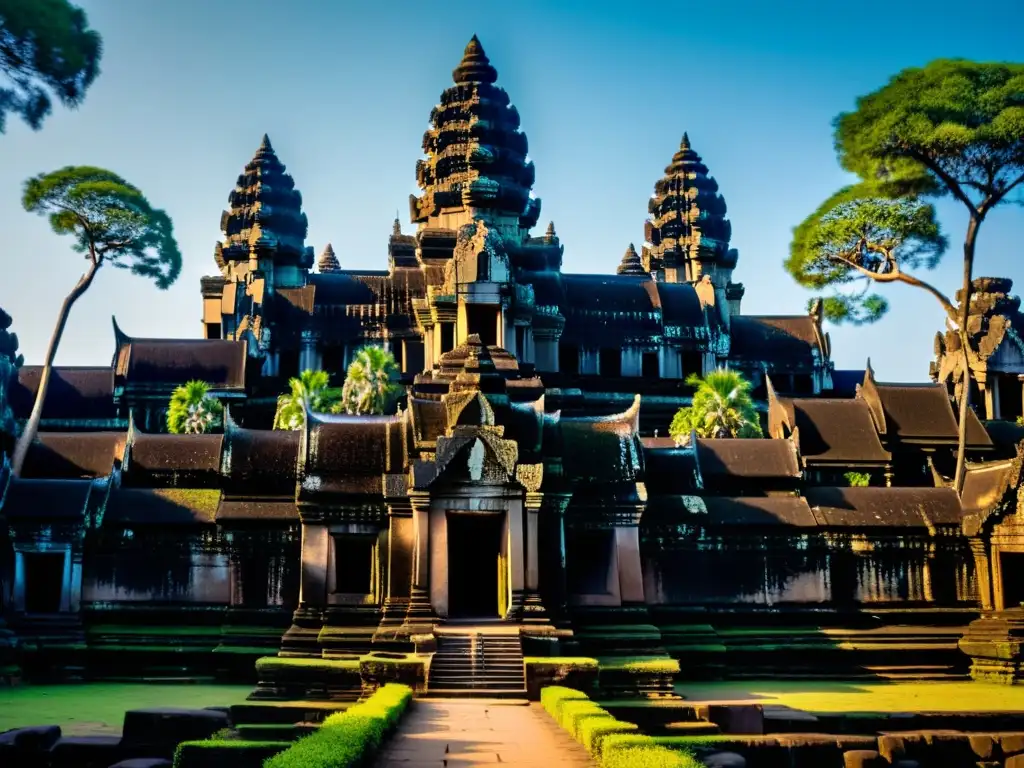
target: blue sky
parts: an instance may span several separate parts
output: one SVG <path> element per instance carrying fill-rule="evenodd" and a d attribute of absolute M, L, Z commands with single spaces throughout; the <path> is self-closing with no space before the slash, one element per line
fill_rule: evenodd
<path fill-rule="evenodd" d="M 629 242 L 641 243 L 648 199 L 685 130 L 718 181 L 727 202 L 740 262 L 734 278 L 747 285 L 744 313 L 802 313 L 808 296 L 782 269 L 793 226 L 846 181 L 832 149 L 831 119 L 901 69 L 941 57 L 1024 61 L 1024 2 L 991 0 L 977 3 L 913 0 L 834 2 L 449 2 L 379 2 L 236 0 L 77 0 L 106 42 L 101 74 L 79 111 L 58 110 L 37 133 L 12 120 L 0 141 L 0 304 L 13 315 L 27 363 L 41 362 L 59 304 L 84 267 L 66 239 L 51 234 L 45 221 L 22 210 L 19 191 L 25 178 L 69 164 L 105 166 L 125 177 L 171 214 L 185 261 L 181 279 L 167 292 L 116 270 L 105 270 L 75 308 L 57 359 L 60 364 L 106 364 L 113 352 L 112 313 L 126 332 L 135 336 L 184 337 L 200 335 L 200 276 L 217 272 L 211 258 L 227 196 L 265 131 L 297 182 L 310 223 L 308 241 L 318 253 L 330 241 L 344 268 L 385 269 L 387 238 L 397 209 L 408 233 L 408 194 L 416 191 L 414 171 L 428 117 L 471 35 L 477 33 L 520 115 L 537 169 L 535 192 L 543 201 L 540 230 L 553 218 L 565 248 L 565 272 L 613 272 Z M 942 313 L 933 298 L 909 287 L 890 290 L 893 312 L 872 328 L 830 328 L 837 368 L 859 368 L 870 355 L 881 379 L 924 380 Z M 1006 275 L 1023 281 L 1024 208 L 1005 207 L 993 213 L 980 233 L 977 274 Z M 953 246 L 943 265 L 928 276 L 948 293 L 958 285 L 959 250 L 967 215 L 945 202 L 939 210 Z"/>

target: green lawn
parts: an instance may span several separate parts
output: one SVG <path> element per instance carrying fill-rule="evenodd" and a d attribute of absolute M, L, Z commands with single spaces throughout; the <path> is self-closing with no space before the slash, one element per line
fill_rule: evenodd
<path fill-rule="evenodd" d="M 786 706 L 809 712 L 891 712 L 1024 711 L 1024 686 L 1007 686 L 969 682 L 898 682 L 786 681 L 771 680 L 767 681 L 735 681 L 677 684 L 676 691 L 690 703 L 715 702 L 744 702 Z"/>
<path fill-rule="evenodd" d="M 65 733 L 75 735 L 120 734 L 125 710 L 148 707 L 202 708 L 209 706 L 228 706 L 244 702 L 253 686 L 235 685 L 150 684 L 115 683 L 85 683 L 53 685 L 27 685 L 0 689 L 0 732 L 18 727 L 54 724 L 60 725 Z"/>

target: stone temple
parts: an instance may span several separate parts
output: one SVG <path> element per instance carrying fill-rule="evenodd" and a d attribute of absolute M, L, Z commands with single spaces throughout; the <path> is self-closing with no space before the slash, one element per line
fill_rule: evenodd
<path fill-rule="evenodd" d="M 1024 518 L 1017 508 L 1019 428 L 969 415 L 967 481 L 962 495 L 949 486 L 958 433 L 947 350 L 941 338 L 934 384 L 877 382 L 873 371 L 835 371 L 821 315 L 745 315 L 725 199 L 685 133 L 649 200 L 642 247 L 628 246 L 615 275 L 562 273 L 563 246 L 552 223 L 536 236 L 542 210 L 520 117 L 475 37 L 432 113 L 415 173 L 421 192 L 408 201 L 414 235 L 395 222 L 380 271 L 352 271 L 329 244 L 318 259 L 309 245 L 301 195 L 266 136 L 231 191 L 214 256 L 219 273 L 201 280 L 203 333 L 195 340 L 138 338 L 114 324 L 112 361 L 106 366 L 58 369 L 22 477 L 0 474 L 5 617 L 28 669 L 177 674 L 181 669 L 246 676 L 260 655 L 340 659 L 372 651 L 443 653 L 471 636 L 499 655 L 673 656 L 688 675 L 812 674 L 956 678 L 975 665 L 1003 673 L 1013 668 L 984 637 L 966 655 L 957 646 L 970 622 L 1024 601 Z M 395 415 L 382 416 L 309 415 L 300 431 L 271 430 L 276 397 L 304 369 L 324 369 L 339 386 L 354 352 L 370 343 L 393 352 L 408 392 Z M 726 366 L 747 375 L 763 410 L 766 438 L 697 440 L 681 448 L 666 436 L 671 417 L 693 392 L 684 379 Z M 185 436 L 161 433 L 173 388 L 194 378 L 208 383 L 227 411 L 223 433 Z M 1020 413 L 1019 352 L 989 353 L 997 393 L 985 417 Z M 31 409 L 41 369 L 25 365 L 10 396 L 17 418 Z M 433 663 L 426 688 L 450 689 L 485 674 Z M 521 671 L 503 679 L 500 664 L 482 687 L 521 687 Z"/>

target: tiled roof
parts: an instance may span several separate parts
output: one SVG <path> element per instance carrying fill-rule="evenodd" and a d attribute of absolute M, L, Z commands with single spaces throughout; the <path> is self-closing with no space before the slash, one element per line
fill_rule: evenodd
<path fill-rule="evenodd" d="M 118 417 L 113 398 L 114 379 L 112 369 L 107 367 L 56 367 L 52 374 L 42 415 L 43 420 L 96 419 L 109 420 Z M 10 388 L 10 403 L 16 418 L 27 419 L 31 413 L 43 368 L 42 366 L 24 366 L 18 370 L 18 380 Z"/>
<path fill-rule="evenodd" d="M 783 478 L 799 478 L 801 473 L 793 443 L 786 439 L 697 439 L 697 457 L 702 477 L 706 480 L 713 476 L 756 479 Z"/>
<path fill-rule="evenodd" d="M 115 371 L 116 382 L 128 386 L 177 386 L 192 380 L 203 380 L 214 389 L 241 389 L 245 387 L 246 347 L 245 342 L 214 339 L 127 339 L 118 350 Z"/>
<path fill-rule="evenodd" d="M 87 479 L 33 479 L 13 478 L 9 484 L 0 511 L 9 521 L 26 520 L 41 522 L 49 520 L 60 521 L 76 521 L 84 518 L 93 482 Z"/>
<path fill-rule="evenodd" d="M 220 490 L 177 488 L 118 488 L 110 492 L 103 524 L 183 525 L 210 524 L 214 522 L 221 496 Z"/>
<path fill-rule="evenodd" d="M 813 349 L 821 349 L 815 322 L 811 316 L 765 316 L 737 315 L 731 318 L 731 336 L 730 357 L 742 360 L 766 361 L 772 363 L 810 365 L 813 361 Z"/>
<path fill-rule="evenodd" d="M 723 497 L 707 496 L 703 499 L 708 515 L 708 524 L 714 526 L 776 526 L 815 527 L 817 523 L 805 499 L 794 496 L 754 497 Z"/>
<path fill-rule="evenodd" d="M 859 487 L 819 487 L 806 489 L 805 496 L 821 526 L 870 528 L 875 527 L 926 527 L 930 525 L 959 525 L 962 518 L 960 499 L 952 488 L 907 487 L 901 488 Z"/>
<path fill-rule="evenodd" d="M 859 400 L 802 398 L 781 401 L 791 412 L 799 432 L 799 451 L 804 458 L 820 462 L 843 463 L 886 463 L 891 458 L 881 445 L 876 428 L 867 404 Z"/>
<path fill-rule="evenodd" d="M 22 472 L 22 478 L 62 478 L 66 479 L 103 477 L 110 474 L 116 462 L 123 458 L 127 435 L 123 432 L 86 432 L 82 433 L 40 432 L 30 448 Z"/>

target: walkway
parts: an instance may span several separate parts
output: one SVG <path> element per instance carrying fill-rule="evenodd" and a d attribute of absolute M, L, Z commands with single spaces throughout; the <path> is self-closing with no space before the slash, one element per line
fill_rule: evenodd
<path fill-rule="evenodd" d="M 378 759 L 376 768 L 494 768 L 500 764 L 525 768 L 558 767 L 574 768 L 595 766 L 586 751 L 555 723 L 538 704 L 516 704 L 488 700 L 416 699 L 403 719 L 398 731 L 388 743 Z"/>

